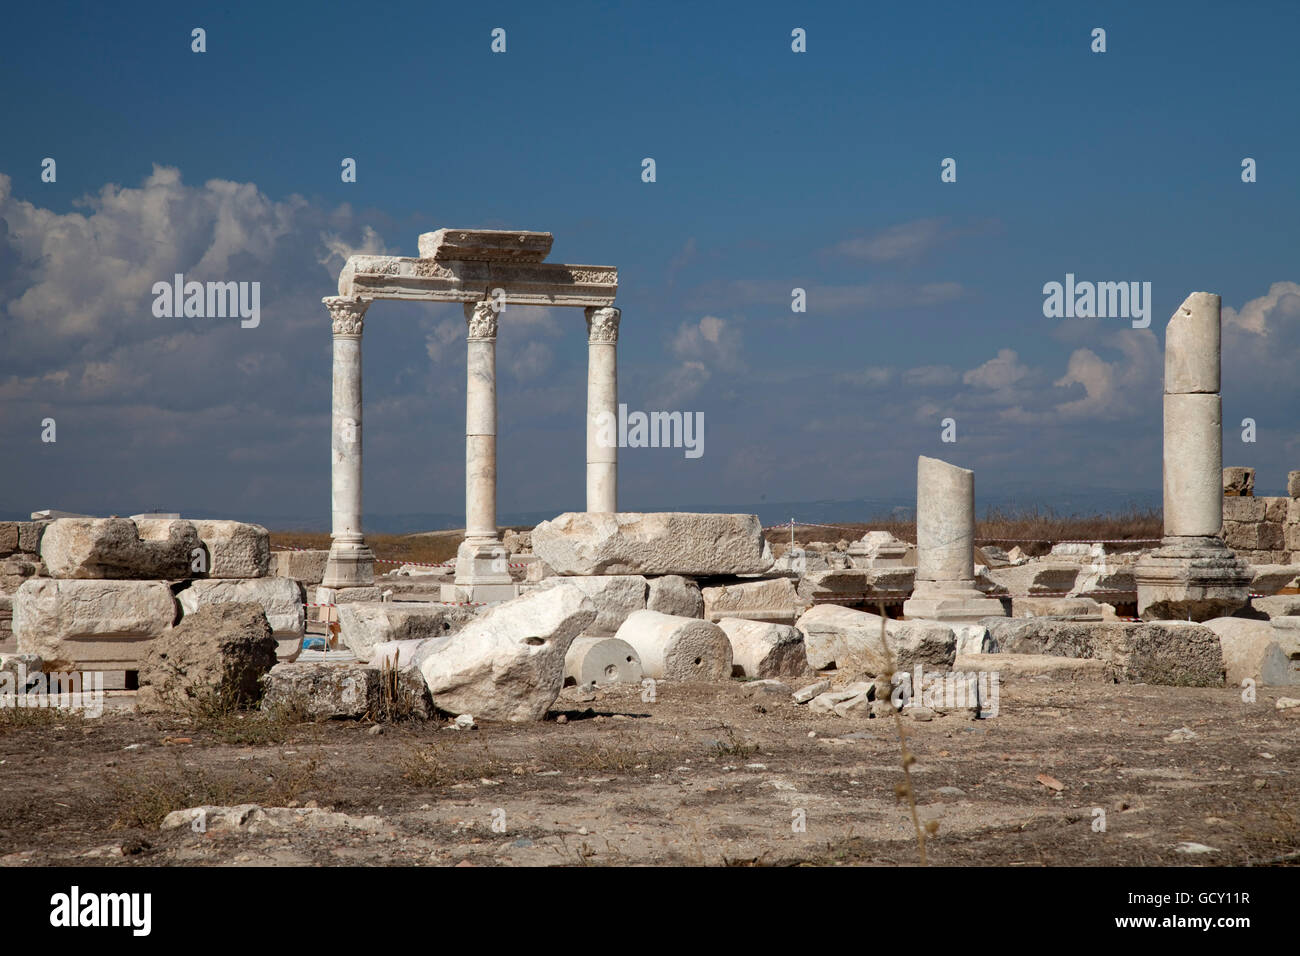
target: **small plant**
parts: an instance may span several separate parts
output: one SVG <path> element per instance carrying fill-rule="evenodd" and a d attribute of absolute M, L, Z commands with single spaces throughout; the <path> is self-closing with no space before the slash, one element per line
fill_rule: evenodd
<path fill-rule="evenodd" d="M 722 728 L 728 739 L 715 741 L 714 746 L 719 756 L 728 756 L 743 760 L 747 759 L 759 751 L 759 746 L 739 740 L 736 735 L 734 729 L 724 724 Z"/>

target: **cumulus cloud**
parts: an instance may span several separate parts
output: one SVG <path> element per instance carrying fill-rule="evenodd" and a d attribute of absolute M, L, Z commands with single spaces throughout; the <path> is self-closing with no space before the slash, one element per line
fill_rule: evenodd
<path fill-rule="evenodd" d="M 1007 389 L 1024 379 L 1029 373 L 1029 369 L 1019 361 L 1018 353 L 1010 349 L 1001 349 L 996 356 L 976 368 L 966 372 L 962 379 L 965 384 L 991 389 Z"/>
<path fill-rule="evenodd" d="M 1238 310 L 1226 305 L 1221 308 L 1224 327 L 1234 329 L 1266 337 L 1272 329 L 1275 333 L 1281 324 L 1288 323 L 1293 326 L 1300 321 L 1300 283 L 1286 281 L 1273 283 L 1266 295 L 1250 300 Z"/>

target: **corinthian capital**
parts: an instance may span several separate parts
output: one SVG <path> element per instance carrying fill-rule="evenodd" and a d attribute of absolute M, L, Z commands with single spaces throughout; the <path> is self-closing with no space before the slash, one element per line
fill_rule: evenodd
<path fill-rule="evenodd" d="M 359 297 L 334 296 L 321 299 L 330 313 L 332 324 L 333 335 L 361 335 L 363 330 L 363 322 L 370 300 Z"/>
<path fill-rule="evenodd" d="M 585 311 L 590 343 L 613 343 L 617 342 L 621 310 L 615 307 L 589 307 Z"/>
<path fill-rule="evenodd" d="M 468 339 L 496 339 L 498 329 L 497 314 L 488 300 L 464 303 L 464 311 L 468 326 Z"/>

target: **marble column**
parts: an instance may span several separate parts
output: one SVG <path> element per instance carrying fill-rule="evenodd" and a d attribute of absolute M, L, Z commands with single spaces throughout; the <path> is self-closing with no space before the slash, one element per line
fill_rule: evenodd
<path fill-rule="evenodd" d="M 332 542 L 321 586 L 330 589 L 371 586 L 374 580 L 374 557 L 364 540 L 362 526 L 362 364 L 361 341 L 365 314 L 370 301 L 357 297 L 334 296 L 322 299 L 331 316 L 333 339 L 331 463 Z"/>
<path fill-rule="evenodd" d="M 588 359 L 586 459 L 586 511 L 591 512 L 617 512 L 617 462 L 618 452 L 617 431 L 618 411 L 616 351 L 621 309 L 612 307 L 586 309 L 589 348 Z"/>
<path fill-rule="evenodd" d="M 498 533 L 496 505 L 496 440 L 497 418 L 495 357 L 498 317 L 489 300 L 464 304 L 467 327 L 466 454 L 466 536 L 457 553 L 455 584 L 460 588 L 511 584 L 506 553 Z M 462 593 L 458 596 L 465 600 L 476 600 L 475 594 Z M 487 596 L 481 591 L 476 599 Z"/>
<path fill-rule="evenodd" d="M 999 599 L 988 597 L 976 587 L 973 552 L 975 519 L 973 472 L 936 459 L 920 456 L 918 460 L 917 483 L 917 571 L 913 594 L 903 605 L 904 617 L 959 622 L 974 622 L 984 617 L 1005 615 L 1005 611 Z"/>
<path fill-rule="evenodd" d="M 1251 571 L 1221 539 L 1222 505 L 1221 300 L 1217 294 L 1191 293 L 1171 318 L 1166 333 L 1163 409 L 1163 505 L 1164 535 L 1160 548 L 1142 557 L 1135 569 L 1139 614 L 1144 620 L 1175 619 L 1201 621 L 1230 614 L 1248 603 Z"/>

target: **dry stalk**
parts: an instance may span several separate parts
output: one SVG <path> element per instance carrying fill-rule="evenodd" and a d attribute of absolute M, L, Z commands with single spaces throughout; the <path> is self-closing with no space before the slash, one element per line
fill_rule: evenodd
<path fill-rule="evenodd" d="M 915 758 L 908 748 L 900 714 L 891 702 L 891 710 L 899 740 L 904 782 L 896 788 L 896 796 L 907 798 L 917 840 L 920 865 L 927 866 L 926 841 L 926 832 L 929 827 L 924 828 L 920 825 L 910 768 L 915 762 Z M 880 638 L 884 661 L 890 675 L 897 673 L 898 668 L 887 641 L 885 608 L 883 602 L 878 604 L 878 609 L 881 619 Z"/>

